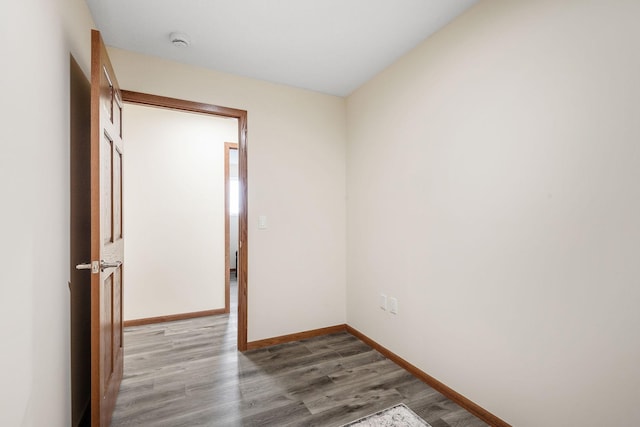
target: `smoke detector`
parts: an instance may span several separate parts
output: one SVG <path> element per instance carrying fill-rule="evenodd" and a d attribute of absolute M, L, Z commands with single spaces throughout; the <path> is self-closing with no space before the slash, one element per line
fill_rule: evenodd
<path fill-rule="evenodd" d="M 171 43 L 175 46 L 179 48 L 184 48 L 189 46 L 190 42 L 189 38 L 186 34 L 177 32 L 172 32 L 170 36 Z"/>

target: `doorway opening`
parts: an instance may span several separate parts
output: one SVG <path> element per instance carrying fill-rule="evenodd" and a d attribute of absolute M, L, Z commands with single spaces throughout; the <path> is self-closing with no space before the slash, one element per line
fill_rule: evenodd
<path fill-rule="evenodd" d="M 231 292 L 232 281 L 234 286 L 237 286 L 238 272 L 239 244 L 239 215 L 240 211 L 239 206 L 239 169 L 238 144 L 234 143 L 226 142 L 224 146 L 224 164 L 225 186 L 225 309 L 228 314 L 232 305 L 231 300 L 231 294 L 237 295 L 237 287 Z M 232 303 L 236 304 L 237 300 Z"/>
<path fill-rule="evenodd" d="M 248 221 L 247 208 L 247 112 L 242 110 L 147 94 L 122 90 L 123 101 L 127 103 L 160 108 L 185 112 L 191 112 L 220 117 L 235 118 L 237 123 L 238 139 L 237 148 L 238 166 L 237 178 L 238 192 L 238 254 L 236 271 L 238 291 L 237 328 L 237 349 L 244 352 L 247 348 L 247 255 L 248 251 L 247 234 Z M 228 310 L 230 294 L 228 285 L 230 272 L 229 263 L 230 259 L 228 249 L 225 258 L 225 306 Z M 227 239 L 228 222 L 225 218 L 225 239 Z M 228 210 L 228 200 L 225 204 L 225 210 Z M 225 144 L 225 155 L 227 150 Z"/>

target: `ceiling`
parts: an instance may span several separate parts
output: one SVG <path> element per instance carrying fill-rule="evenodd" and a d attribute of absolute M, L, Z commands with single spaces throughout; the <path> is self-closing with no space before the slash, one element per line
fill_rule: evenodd
<path fill-rule="evenodd" d="M 475 3 L 478 0 L 85 0 L 107 45 L 234 74 L 340 96 L 346 96 Z M 170 43 L 171 32 L 187 33 L 191 46 L 179 48 Z"/>

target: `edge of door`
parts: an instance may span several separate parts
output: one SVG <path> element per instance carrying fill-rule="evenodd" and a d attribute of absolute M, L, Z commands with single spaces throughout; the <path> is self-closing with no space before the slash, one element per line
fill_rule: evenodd
<path fill-rule="evenodd" d="M 238 109 L 184 100 L 125 90 L 121 90 L 123 101 L 128 103 L 218 116 L 236 118 L 238 122 L 238 146 L 239 218 L 238 247 L 239 257 L 237 270 L 238 282 L 238 328 L 237 347 L 239 351 L 243 352 L 247 350 L 248 277 L 248 227 L 247 178 L 248 174 L 247 155 L 247 111 Z M 225 289 L 225 303 L 228 307 L 228 289 Z"/>
<path fill-rule="evenodd" d="M 91 321 L 91 296 L 90 277 L 86 272 L 77 270 L 75 266 L 91 259 L 90 246 L 90 147 L 87 142 L 91 135 L 90 123 L 91 91 L 91 83 L 74 57 L 70 54 L 70 136 L 69 140 L 70 192 L 70 280 L 69 284 L 70 294 L 70 353 L 71 369 L 70 373 L 71 397 L 71 422 L 74 427 L 88 424 L 90 419 L 91 391 L 91 331 L 89 326 Z"/>

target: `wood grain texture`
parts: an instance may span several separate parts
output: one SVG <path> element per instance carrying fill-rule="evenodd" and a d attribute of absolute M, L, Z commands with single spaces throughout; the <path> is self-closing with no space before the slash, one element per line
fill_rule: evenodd
<path fill-rule="evenodd" d="M 143 93 L 125 90 L 121 90 L 123 101 L 140 105 L 145 105 L 170 109 L 207 114 L 226 117 L 237 118 L 242 116 L 246 116 L 246 111 L 238 109 L 191 101 Z"/>
<path fill-rule="evenodd" d="M 115 177 L 113 163 L 116 150 L 122 153 L 120 89 L 105 46 L 99 32 L 93 29 L 91 35 L 91 120 L 90 153 L 91 261 L 123 262 L 124 242 L 122 238 L 114 238 L 113 217 L 120 214 L 113 209 L 123 207 L 113 202 Z M 121 344 L 123 335 L 122 308 L 122 266 L 101 269 L 98 273 L 90 275 L 91 289 L 91 426 L 109 426 L 123 371 L 123 348 Z"/>
<path fill-rule="evenodd" d="M 238 281 L 238 288 L 237 343 L 239 351 L 245 351 L 247 347 L 248 277 L 248 216 L 247 201 L 248 193 L 247 184 L 248 168 L 247 164 L 248 126 L 248 116 L 247 111 L 238 109 L 185 100 L 125 90 L 121 90 L 122 98 L 124 102 L 155 107 L 227 117 L 236 118 L 238 122 L 238 147 L 239 173 L 238 177 L 239 191 L 239 237 L 237 277 Z"/>
<path fill-rule="evenodd" d="M 380 345 L 353 327 L 347 326 L 347 331 L 367 344 L 418 378 L 456 403 L 492 426 L 499 427 L 512 427 L 501 419 L 454 390 L 439 381 L 384 347 Z"/>
<path fill-rule="evenodd" d="M 199 317 L 212 316 L 226 313 L 224 308 L 220 309 L 207 310 L 201 311 L 168 315 L 146 318 L 128 320 L 124 321 L 124 326 L 129 327 L 145 325 L 174 321 L 190 319 Z"/>
<path fill-rule="evenodd" d="M 246 351 L 248 338 L 247 326 L 248 322 L 248 206 L 248 157 L 247 153 L 248 147 L 248 121 L 247 112 L 238 116 L 239 133 L 238 138 L 239 142 L 238 153 L 238 187 L 239 215 L 238 252 L 237 279 L 238 283 L 237 338 L 237 346 L 239 351 Z"/>
<path fill-rule="evenodd" d="M 330 327 L 321 328 L 307 331 L 260 340 L 249 342 L 247 344 L 247 350 L 252 350 L 286 343 L 288 342 L 297 341 L 310 338 L 346 331 L 347 325 L 343 324 Z"/>
<path fill-rule="evenodd" d="M 405 404 L 434 427 L 468 426 L 472 427 L 487 426 L 482 421 L 359 339 L 345 331 L 343 325 L 338 326 L 339 332 L 259 348 L 242 353 L 237 351 L 235 339 L 237 321 L 233 309 L 230 314 L 127 328 L 125 334 L 125 371 L 112 426 L 338 426 L 401 402 Z M 239 286 L 232 280 L 232 305 Z"/>

